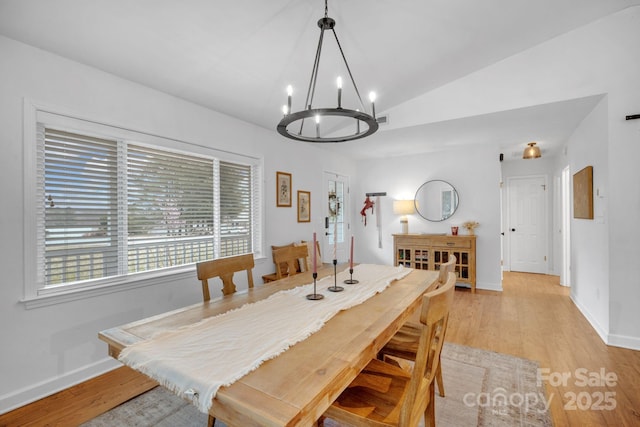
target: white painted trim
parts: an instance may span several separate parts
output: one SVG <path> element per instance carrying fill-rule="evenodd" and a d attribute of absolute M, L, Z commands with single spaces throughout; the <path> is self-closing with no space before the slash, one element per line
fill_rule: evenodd
<path fill-rule="evenodd" d="M 606 345 L 635 350 L 640 350 L 640 338 L 636 337 L 614 334 L 612 334 L 604 330 L 586 308 L 586 307 L 574 298 L 573 293 L 569 296 L 573 302 L 603 341 Z"/>
<path fill-rule="evenodd" d="M 194 264 L 189 264 L 183 266 L 143 273 L 136 275 L 131 275 L 120 278 L 118 282 L 108 281 L 99 285 L 87 286 L 79 288 L 71 288 L 65 291 L 46 294 L 40 294 L 36 296 L 25 298 L 20 301 L 24 304 L 26 309 L 32 309 L 87 298 L 149 286 L 153 286 L 167 282 L 175 282 L 181 280 L 193 279 L 195 269 Z M 169 274 L 167 270 L 173 271 Z"/>
<path fill-rule="evenodd" d="M 259 207 L 255 220 L 261 228 L 260 241 L 253 250 L 256 258 L 264 257 L 264 227 L 266 211 L 264 203 L 264 158 L 234 153 L 195 143 L 123 127 L 87 117 L 78 112 L 63 107 L 47 105 L 25 97 L 23 101 L 23 210 L 25 217 L 23 229 L 23 266 L 24 276 L 22 304 L 28 309 L 51 305 L 150 285 L 185 278 L 187 274 L 193 275 L 193 264 L 96 280 L 90 283 L 67 285 L 63 287 L 41 288 L 36 264 L 38 231 L 36 226 L 37 180 L 36 162 L 37 148 L 35 144 L 37 123 L 41 122 L 58 126 L 70 126 L 70 131 L 82 130 L 93 136 L 135 140 L 137 145 L 159 147 L 175 152 L 198 155 L 250 165 L 259 169 L 260 176 L 256 180 L 258 193 L 257 200 Z"/>
<path fill-rule="evenodd" d="M 640 350 L 640 338 L 636 337 L 627 336 L 614 334 L 609 334 L 608 346 L 609 345 L 634 350 Z"/>
<path fill-rule="evenodd" d="M 502 292 L 503 288 L 501 283 L 489 283 L 485 282 L 483 283 L 477 282 L 476 285 L 476 289 L 480 289 L 484 290 Z"/>
<path fill-rule="evenodd" d="M 590 313 L 586 306 L 581 303 L 575 297 L 573 293 L 571 293 L 570 298 L 578 309 L 600 337 L 605 344 L 609 344 L 608 340 L 609 334 L 596 320 L 594 316 Z"/>
<path fill-rule="evenodd" d="M 75 370 L 49 380 L 44 381 L 4 395 L 0 396 L 0 415 L 48 396 L 65 389 L 105 373 L 123 365 L 111 357 L 107 357 L 99 361 L 82 367 Z"/>

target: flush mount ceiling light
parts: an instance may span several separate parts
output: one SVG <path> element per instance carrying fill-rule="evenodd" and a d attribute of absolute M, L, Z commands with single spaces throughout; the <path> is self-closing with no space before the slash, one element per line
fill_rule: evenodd
<path fill-rule="evenodd" d="M 523 159 L 529 159 L 540 158 L 541 156 L 540 147 L 536 146 L 536 142 L 529 142 L 523 153 Z"/>
<path fill-rule="evenodd" d="M 318 20 L 317 24 L 320 29 L 320 35 L 314 63 L 305 102 L 305 109 L 295 112 L 291 108 L 293 90 L 291 86 L 287 87 L 288 100 L 282 111 L 284 116 L 277 126 L 277 132 L 284 136 L 295 140 L 316 143 L 333 143 L 344 142 L 362 138 L 375 133 L 378 129 L 378 124 L 375 118 L 375 93 L 371 92 L 369 96 L 371 104 L 371 114 L 367 113 L 354 79 L 335 31 L 335 20 L 328 16 L 327 0 L 325 0 L 325 16 Z M 361 109 L 348 109 L 342 107 L 342 77 L 337 77 L 337 107 L 333 108 L 324 107 L 320 108 L 314 107 L 313 104 L 324 35 L 325 30 L 331 30 L 335 38 L 340 53 L 359 102 Z M 346 135 L 322 135 L 321 126 L 323 118 L 345 118 L 353 120 L 341 129 L 349 129 Z M 304 129 L 305 119 L 313 119 L 313 124 Z"/>

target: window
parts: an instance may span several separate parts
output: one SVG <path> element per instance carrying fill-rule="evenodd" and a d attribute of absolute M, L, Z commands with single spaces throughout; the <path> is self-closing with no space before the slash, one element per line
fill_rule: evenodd
<path fill-rule="evenodd" d="M 127 132 L 127 137 L 103 137 L 104 133 L 71 130 L 38 122 L 36 131 L 35 230 L 36 251 L 34 296 L 50 292 L 89 288 L 126 280 L 137 275 L 188 265 L 202 260 L 253 252 L 259 254 L 261 246 L 260 219 L 261 177 L 260 164 L 256 159 L 224 153 L 195 146 L 193 152 L 183 151 L 136 141 L 134 132 Z M 189 144 L 177 142 L 181 149 Z"/>

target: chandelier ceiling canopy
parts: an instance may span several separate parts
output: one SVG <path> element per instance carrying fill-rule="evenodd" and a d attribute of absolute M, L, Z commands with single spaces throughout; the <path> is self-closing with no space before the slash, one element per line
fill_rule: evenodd
<path fill-rule="evenodd" d="M 292 101 L 293 89 L 290 84 L 287 88 L 287 104 L 282 107 L 283 117 L 277 125 L 277 130 L 281 135 L 294 140 L 316 143 L 339 143 L 359 139 L 375 133 L 378 129 L 378 124 L 375 117 L 375 92 L 369 93 L 370 106 L 370 114 L 366 109 L 334 28 L 336 23 L 334 19 L 328 17 L 328 9 L 327 0 L 325 0 L 325 15 L 318 20 L 317 24 L 320 29 L 320 34 L 314 62 L 304 105 L 302 110 L 296 112 L 292 111 Z M 359 109 L 342 108 L 342 76 L 336 79 L 337 100 L 336 107 L 317 107 L 313 105 L 325 30 L 330 30 L 333 34 L 338 48 L 359 104 Z M 347 119 L 345 123 L 340 122 L 340 130 L 336 131 L 326 123 L 329 119 Z M 305 121 L 313 123 L 308 124 L 305 130 Z"/>

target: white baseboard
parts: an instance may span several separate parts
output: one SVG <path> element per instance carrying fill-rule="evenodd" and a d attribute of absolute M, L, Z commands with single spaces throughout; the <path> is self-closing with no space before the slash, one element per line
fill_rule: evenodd
<path fill-rule="evenodd" d="M 600 337 L 605 344 L 609 344 L 608 340 L 609 334 L 607 330 L 601 326 L 595 318 L 583 304 L 578 300 L 574 296 L 573 292 L 570 293 L 570 298 L 578 309 Z"/>
<path fill-rule="evenodd" d="M 476 285 L 476 289 L 481 289 L 485 290 L 502 292 L 503 288 L 501 283 L 477 283 Z"/>
<path fill-rule="evenodd" d="M 122 366 L 122 365 L 113 358 L 107 357 L 99 361 L 46 381 L 0 396 L 0 415 L 55 393 Z"/>
<path fill-rule="evenodd" d="M 625 348 L 633 350 L 640 350 L 640 338 L 636 337 L 627 336 L 614 334 L 609 334 L 608 345 Z"/>
<path fill-rule="evenodd" d="M 581 304 L 571 293 L 570 297 L 572 301 L 598 334 L 605 344 L 612 346 L 635 350 L 640 350 L 640 338 L 638 337 L 629 336 L 614 334 L 610 333 L 600 326 L 600 325 L 590 313 L 583 304 Z"/>

